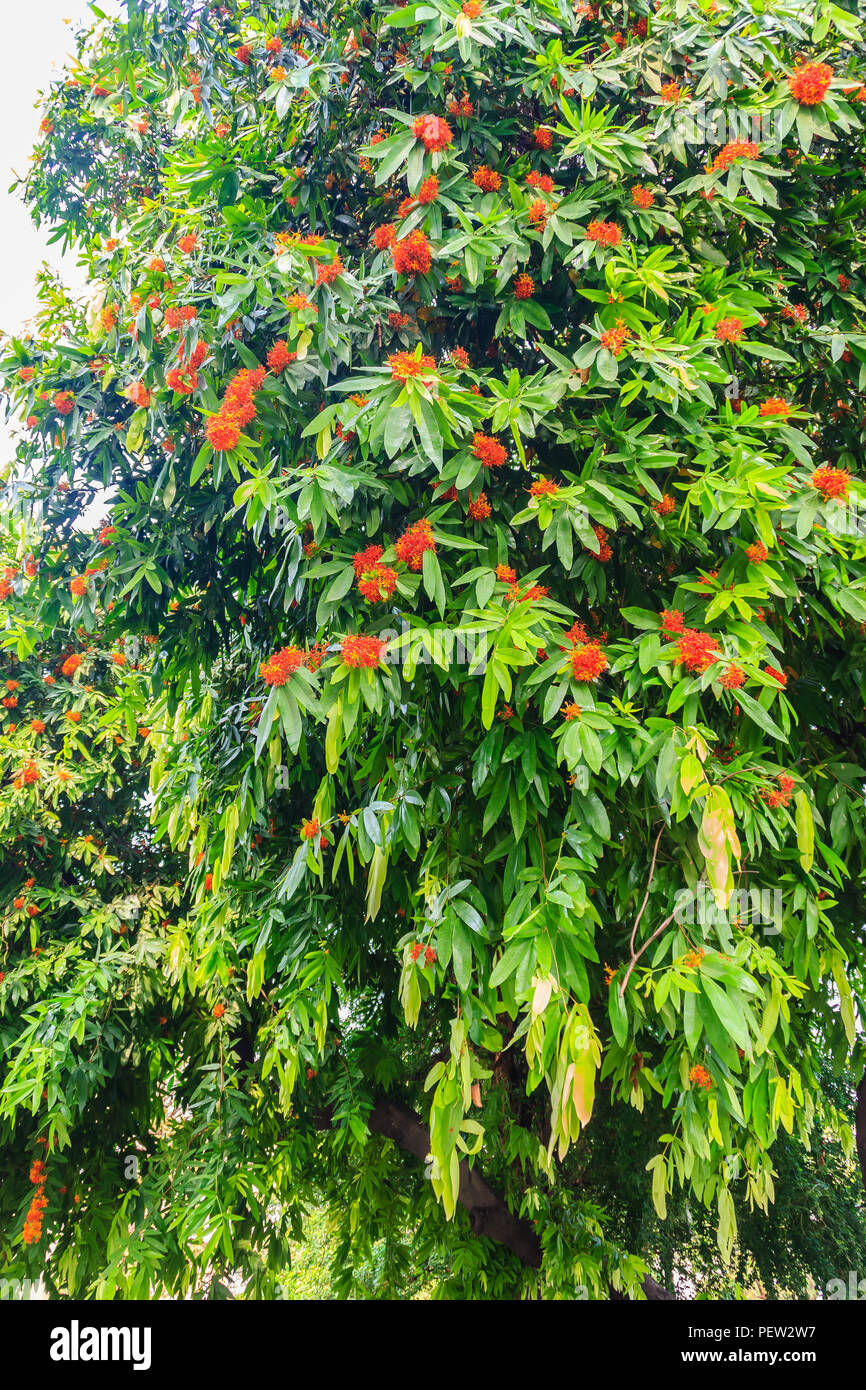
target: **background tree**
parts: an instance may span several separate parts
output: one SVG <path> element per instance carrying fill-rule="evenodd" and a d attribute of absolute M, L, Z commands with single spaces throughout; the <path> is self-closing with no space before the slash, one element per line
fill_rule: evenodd
<path fill-rule="evenodd" d="M 851 1183 L 853 1085 L 861 1073 L 865 571 L 857 475 L 866 369 L 862 264 L 863 47 L 856 15 L 841 5 L 663 2 L 649 10 L 543 0 L 433 0 L 390 6 L 128 0 L 126 17 L 81 35 L 78 63 L 45 99 L 42 142 L 25 196 L 85 258 L 94 292 L 83 310 L 49 287 L 38 336 L 9 343 L 2 366 L 12 408 L 26 423 L 14 476 L 43 518 L 37 560 L 69 549 L 40 583 L 38 617 L 56 644 L 99 629 L 102 643 L 156 637 L 145 671 L 106 696 L 105 728 L 146 726 L 154 843 L 186 858 L 186 878 L 160 931 L 123 950 L 133 989 L 163 990 L 181 1021 L 166 1048 L 158 1011 L 137 1010 L 100 1046 L 141 1063 L 141 1181 L 112 1207 L 102 1187 L 82 1221 L 48 1196 L 40 1251 L 58 1291 L 197 1291 L 239 1269 L 252 1295 L 273 1293 L 307 1203 L 324 1198 L 341 1212 L 335 1292 L 348 1295 L 375 1248 L 387 1294 L 431 1260 L 447 1297 L 661 1295 L 649 1271 L 684 1291 L 733 1292 L 754 1277 L 779 1294 L 824 1276 L 863 1234 Z M 73 1101 L 84 1052 L 70 998 L 64 1054 L 42 1107 L 8 1064 L 0 1094 L 9 1159 L 22 1174 L 35 1136 L 48 1139 L 49 1169 L 97 1131 Z M 14 1059 L 52 991 L 40 984 L 24 1014 L 3 1014 Z M 110 528 L 89 539 L 79 517 L 95 495 L 111 508 Z M 92 1098 L 121 1125 L 108 1071 Z M 804 1241 L 792 1216 L 794 1192 L 816 1219 Z M 835 1185 L 814 1181 L 813 1154 L 830 1154 Z M 25 598 L 7 586 L 9 632 Z"/>

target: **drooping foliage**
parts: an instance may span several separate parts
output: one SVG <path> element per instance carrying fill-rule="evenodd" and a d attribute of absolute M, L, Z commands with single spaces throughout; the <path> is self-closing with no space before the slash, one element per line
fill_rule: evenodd
<path fill-rule="evenodd" d="M 127 0 L 126 15 L 81 35 L 77 62 L 45 97 L 39 147 L 23 195 L 85 261 L 93 291 L 83 307 L 46 282 L 37 333 L 6 343 L 1 373 L 22 432 L 11 474 L 25 509 L 2 592 L 4 665 L 22 688 L 2 734 L 4 859 L 1 1102 L 7 1269 L 47 1266 L 54 1289 L 81 1294 L 200 1290 L 238 1270 L 254 1296 L 272 1295 L 310 1200 L 341 1213 L 334 1289 L 345 1295 L 376 1245 L 385 1290 L 406 1287 L 407 1266 L 432 1259 L 445 1297 L 640 1295 L 647 1271 L 683 1287 L 802 1289 L 856 1244 L 850 1104 L 862 1054 L 866 557 L 860 525 L 866 338 L 863 259 L 864 48 L 853 6 L 674 0 L 629 8 L 552 0 L 414 0 L 402 5 Z M 27 1227 L 28 1167 L 44 1140 L 39 1233 Z M 822 1211 L 805 1227 L 778 1191 L 784 1182 Z M 43 673 L 76 655 L 82 664 L 45 693 Z M 112 669 L 117 644 L 138 644 L 136 671 Z M 826 1150 L 840 1188 L 810 1178 Z"/>

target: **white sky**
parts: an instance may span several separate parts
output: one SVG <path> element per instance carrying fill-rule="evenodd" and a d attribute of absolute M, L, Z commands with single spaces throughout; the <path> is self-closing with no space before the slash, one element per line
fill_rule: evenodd
<path fill-rule="evenodd" d="M 0 331 L 17 333 L 35 309 L 35 275 L 44 260 L 61 271 L 67 284 L 79 289 L 83 282 L 73 257 L 62 257 L 57 247 L 46 245 L 51 227 L 35 228 L 18 194 L 7 193 L 14 174 L 24 175 L 37 138 L 41 115 L 35 105 L 39 89 L 46 89 L 74 51 L 74 26 L 91 15 L 86 0 L 17 0 L 3 5 L 3 43 L 6 56 L 0 86 L 0 249 L 5 272 L 0 283 Z M 0 419 L 0 462 L 5 462 L 10 454 L 9 433 Z M 119 13 L 119 0 L 98 0 L 106 14 Z"/>

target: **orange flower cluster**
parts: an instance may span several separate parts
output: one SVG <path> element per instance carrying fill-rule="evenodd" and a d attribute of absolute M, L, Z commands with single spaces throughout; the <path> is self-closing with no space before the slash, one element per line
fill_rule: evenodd
<path fill-rule="evenodd" d="M 74 405 L 74 398 L 71 392 L 65 391 L 59 391 L 54 394 L 53 401 L 54 407 L 60 415 L 65 416 L 72 412 Z"/>
<path fill-rule="evenodd" d="M 703 1065 L 694 1065 L 689 1072 L 689 1081 L 700 1088 L 707 1090 L 712 1088 L 712 1080 L 708 1071 Z"/>
<path fill-rule="evenodd" d="M 728 666 L 721 678 L 720 683 L 725 689 L 736 689 L 741 687 L 745 681 L 745 674 L 742 668 L 737 664 L 732 662 Z"/>
<path fill-rule="evenodd" d="M 265 366 L 254 369 L 242 369 L 234 375 L 229 383 L 219 412 L 208 420 L 206 427 L 207 440 L 216 451 L 234 450 L 240 439 L 241 429 L 256 417 L 254 396 L 260 390 L 267 372 Z"/>
<path fill-rule="evenodd" d="M 418 274 L 425 275 L 430 271 L 433 259 L 431 246 L 425 234 L 419 229 L 415 229 L 405 238 L 392 244 L 390 248 L 395 272 L 399 275 L 413 276 Z"/>
<path fill-rule="evenodd" d="M 684 666 L 687 671 L 703 672 L 718 659 L 715 654 L 719 651 L 719 643 L 709 634 L 693 629 L 683 628 L 677 647 L 676 662 Z"/>
<path fill-rule="evenodd" d="M 198 244 L 198 235 L 195 233 L 188 233 L 181 237 L 177 243 L 178 249 L 184 254 L 189 254 L 194 251 Z"/>
<path fill-rule="evenodd" d="M 195 306 L 172 306 L 166 309 L 164 318 L 165 326 L 171 330 L 176 330 L 193 322 L 197 317 Z"/>
<path fill-rule="evenodd" d="M 549 496 L 555 495 L 559 490 L 559 485 L 554 482 L 550 479 L 543 478 L 535 481 L 531 484 L 529 491 L 532 497 Z"/>
<path fill-rule="evenodd" d="M 768 551 L 765 545 L 761 542 L 755 542 L 746 548 L 746 557 L 750 564 L 761 564 L 768 558 Z"/>
<path fill-rule="evenodd" d="M 304 663 L 305 655 L 304 651 L 296 646 L 290 645 L 275 653 L 260 665 L 259 672 L 265 683 L 271 686 L 284 686 L 292 674 Z"/>
<path fill-rule="evenodd" d="M 549 128 L 541 126 L 536 126 L 533 132 L 533 136 L 535 147 L 542 150 L 550 150 L 553 143 L 553 132 Z"/>
<path fill-rule="evenodd" d="M 819 491 L 826 501 L 833 500 L 841 502 L 847 498 L 851 480 L 848 470 L 833 468 L 825 464 L 813 472 L 809 485 Z"/>
<path fill-rule="evenodd" d="M 396 239 L 396 229 L 393 223 L 385 223 L 375 229 L 373 235 L 373 240 L 374 244 L 378 250 L 383 251 L 392 246 Z"/>
<path fill-rule="evenodd" d="M 616 246 L 620 244 L 622 237 L 622 231 L 617 223 L 600 220 L 593 220 L 589 224 L 586 231 L 586 238 L 601 246 Z"/>
<path fill-rule="evenodd" d="M 317 818 L 307 819 L 305 818 L 302 823 L 301 834 L 304 839 L 310 840 L 314 839 L 319 832 L 320 828 L 320 823 Z"/>
<path fill-rule="evenodd" d="M 641 185 L 636 185 L 631 189 L 632 197 L 632 205 L 641 210 L 645 210 L 653 206 L 654 202 L 654 193 L 649 187 Z"/>
<path fill-rule="evenodd" d="M 434 375 L 436 370 L 435 360 L 432 356 L 424 355 L 417 357 L 412 353 L 402 350 L 388 356 L 388 361 L 393 379 L 400 380 L 422 376 Z"/>
<path fill-rule="evenodd" d="M 684 958 L 684 965 L 688 968 L 696 969 L 700 967 L 701 962 L 705 955 L 704 949 L 700 948 L 699 949 L 690 951 Z"/>
<path fill-rule="evenodd" d="M 596 681 L 608 667 L 608 659 L 598 642 L 587 642 L 575 646 L 571 654 L 571 667 L 573 679 L 580 683 L 588 683 Z"/>
<path fill-rule="evenodd" d="M 290 351 L 286 342 L 279 339 L 268 352 L 266 359 L 268 367 L 273 374 L 278 374 L 282 371 L 291 363 L 297 360 L 297 352 Z"/>
<path fill-rule="evenodd" d="M 323 264 L 315 263 L 316 275 L 316 286 L 323 285 L 331 285 L 344 271 L 344 266 L 340 257 L 336 257 L 330 264 Z"/>
<path fill-rule="evenodd" d="M 763 674 L 773 678 L 784 689 L 787 685 L 787 677 L 784 672 L 776 668 L 768 666 L 762 668 Z"/>
<path fill-rule="evenodd" d="M 758 144 L 752 141 L 735 140 L 725 145 L 709 166 L 708 172 L 724 171 L 731 167 L 734 161 L 739 158 L 752 160 L 758 158 L 759 150 Z"/>
<path fill-rule="evenodd" d="M 599 525 L 592 524 L 592 529 L 599 543 L 599 550 L 597 554 L 590 552 L 601 563 L 607 563 L 612 557 L 612 549 L 608 543 L 608 534 L 605 528 Z"/>
<path fill-rule="evenodd" d="M 533 170 L 526 175 L 526 182 L 532 187 L 549 194 L 553 192 L 554 184 L 553 178 L 549 175 L 540 173 L 539 171 Z"/>
<path fill-rule="evenodd" d="M 681 99 L 683 92 L 676 80 L 671 80 L 661 86 L 660 94 L 662 102 L 666 104 L 674 103 Z"/>
<path fill-rule="evenodd" d="M 367 602 L 386 602 L 392 595 L 396 587 L 398 576 L 394 568 L 376 563 L 358 573 L 358 590 Z"/>
<path fill-rule="evenodd" d="M 738 318 L 732 317 L 720 320 L 716 326 L 714 336 L 718 341 L 736 343 L 744 336 L 744 326 Z"/>
<path fill-rule="evenodd" d="M 833 77 L 833 69 L 825 63 L 806 64 L 795 71 L 788 79 L 788 85 L 792 96 L 801 105 L 812 106 L 821 103 L 825 97 Z"/>
<path fill-rule="evenodd" d="M 673 513 L 676 508 L 676 502 L 674 497 L 670 494 L 664 493 L 662 498 L 652 504 L 652 510 L 661 517 L 667 516 Z"/>
<path fill-rule="evenodd" d="M 618 319 L 614 327 L 603 332 L 600 337 L 600 345 L 617 356 L 623 350 L 630 335 L 630 331 L 622 319 Z"/>
<path fill-rule="evenodd" d="M 417 200 L 419 204 L 427 205 L 437 200 L 439 191 L 438 178 L 434 175 L 430 175 L 422 181 L 417 194 Z"/>
<path fill-rule="evenodd" d="M 498 172 L 486 165 L 482 165 L 473 172 L 472 183 L 484 192 L 498 191 L 501 187 L 502 180 Z"/>
<path fill-rule="evenodd" d="M 450 145 L 452 138 L 452 130 L 444 119 L 430 115 L 417 117 L 413 123 L 412 130 L 416 139 L 423 142 L 426 150 L 431 152 L 444 150 Z"/>
<path fill-rule="evenodd" d="M 477 521 L 482 521 L 488 519 L 491 514 L 491 507 L 483 490 L 474 501 L 470 493 L 467 511 L 470 518 Z"/>
<path fill-rule="evenodd" d="M 342 641 L 340 650 L 343 663 L 352 668 L 365 668 L 374 669 L 379 665 L 387 643 L 373 636 L 359 635 L 348 635 Z"/>
<path fill-rule="evenodd" d="M 517 579 L 516 571 L 510 566 L 500 564 L 495 567 L 495 575 L 497 580 L 511 585 L 515 584 Z"/>
<path fill-rule="evenodd" d="M 22 1236 L 23 1241 L 27 1245 L 35 1244 L 41 1239 L 45 1207 L 49 1204 L 45 1195 L 45 1186 L 47 1178 L 44 1160 L 35 1160 L 31 1167 L 29 1178 L 35 1189 L 25 1220 Z"/>
<path fill-rule="evenodd" d="M 760 416 L 764 417 L 775 416 L 787 417 L 790 412 L 791 407 L 783 398 L 775 397 L 770 397 L 761 404 L 759 411 Z"/>
<path fill-rule="evenodd" d="M 533 227 L 540 232 L 544 230 L 549 216 L 549 210 L 546 204 L 541 200 L 535 200 L 529 206 L 527 210 L 528 219 Z"/>
<path fill-rule="evenodd" d="M 31 785 L 40 780 L 40 772 L 34 761 L 28 761 L 13 780 L 13 788 L 20 789 L 26 785 Z"/>
<path fill-rule="evenodd" d="M 515 297 L 519 300 L 525 300 L 531 298 L 535 289 L 534 279 L 528 274 L 522 273 L 515 278 L 514 285 L 514 289 Z"/>
<path fill-rule="evenodd" d="M 779 774 L 776 779 L 778 786 L 770 790 L 765 788 L 760 794 L 762 798 L 770 808 L 782 807 L 788 808 L 795 785 L 794 779 L 785 774 Z"/>
<path fill-rule="evenodd" d="M 436 545 L 430 522 L 427 518 L 422 518 L 410 525 L 396 542 L 394 548 L 398 559 L 408 565 L 412 571 L 421 571 L 424 553 L 431 551 L 435 554 Z"/>
<path fill-rule="evenodd" d="M 499 467 L 505 463 L 507 455 L 505 447 L 493 436 L 487 436 L 480 432 L 474 432 L 472 446 L 472 454 L 477 458 L 487 467 Z"/>
<path fill-rule="evenodd" d="M 64 676 L 71 677 L 78 669 L 82 663 L 83 657 L 79 654 L 71 654 L 63 663 L 61 667 L 61 672 Z"/>
<path fill-rule="evenodd" d="M 145 409 L 151 404 L 151 393 L 141 380 L 133 383 L 127 388 L 126 393 L 128 399 L 139 408 Z"/>

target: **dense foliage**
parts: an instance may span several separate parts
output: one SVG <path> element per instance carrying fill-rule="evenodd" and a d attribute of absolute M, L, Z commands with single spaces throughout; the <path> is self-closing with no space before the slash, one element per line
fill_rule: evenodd
<path fill-rule="evenodd" d="M 866 419 L 864 48 L 854 11 L 827 1 L 661 0 L 652 8 L 546 0 L 440 0 L 300 6 L 271 0 L 127 0 L 125 17 L 80 34 L 78 60 L 44 98 L 40 141 L 23 195 L 85 263 L 93 292 L 82 307 L 46 278 L 37 333 L 5 343 L 1 367 L 10 410 L 21 422 L 1 588 L 3 670 L 15 691 L 2 725 L 1 1241 L 4 1272 L 47 1270 L 52 1290 L 86 1297 L 204 1290 L 239 1273 L 250 1296 L 273 1297 L 311 1202 L 337 1212 L 335 1294 L 411 1291 L 428 1270 L 442 1297 L 641 1297 L 647 1272 L 686 1292 L 811 1291 L 863 1247 L 861 1200 L 853 1187 L 851 1101 L 862 1070 L 866 569 L 857 469 Z"/>

